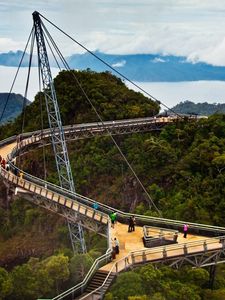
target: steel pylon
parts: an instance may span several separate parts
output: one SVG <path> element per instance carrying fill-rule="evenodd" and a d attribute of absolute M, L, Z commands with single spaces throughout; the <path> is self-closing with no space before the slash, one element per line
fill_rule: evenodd
<path fill-rule="evenodd" d="M 48 117 L 48 119 L 51 135 L 53 149 L 55 157 L 57 170 L 59 178 L 60 186 L 73 192 L 75 192 L 75 188 L 68 154 L 65 137 L 62 125 L 60 113 L 55 89 L 52 77 L 43 31 L 42 24 L 39 13 L 36 10 L 33 14 L 34 27 L 37 46 L 38 60 L 38 64 L 41 72 L 41 76 L 43 85 L 43 89 Z M 83 229 L 80 223 L 76 224 L 68 222 L 68 224 L 73 250 L 75 251 L 82 252 L 86 252 L 86 247 L 84 238 Z"/>

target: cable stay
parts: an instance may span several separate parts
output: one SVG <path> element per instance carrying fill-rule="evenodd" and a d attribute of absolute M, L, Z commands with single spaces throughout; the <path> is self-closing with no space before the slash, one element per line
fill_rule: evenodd
<path fill-rule="evenodd" d="M 117 70 L 113 67 L 107 62 L 101 58 L 96 54 L 92 51 L 79 42 L 70 35 L 68 34 L 63 30 L 55 24 L 41 14 L 39 14 L 39 15 L 54 27 L 78 45 L 90 54 L 109 68 L 120 76 L 126 80 L 141 91 L 145 94 L 150 98 L 150 100 L 154 101 L 160 105 L 164 106 L 166 109 L 170 111 L 174 114 L 180 118 L 184 118 L 182 116 L 170 108 L 165 104 L 161 101 L 157 99 L 152 95 L 126 76 Z"/>
<path fill-rule="evenodd" d="M 23 61 L 26 53 L 26 51 L 30 42 L 31 38 L 33 34 L 34 29 L 32 26 L 32 28 L 27 41 L 21 58 L 15 75 L 11 86 L 5 102 L 2 112 L 0 116 L 0 122 L 2 121 L 7 105 L 13 90 L 17 77 Z"/>
<path fill-rule="evenodd" d="M 153 200 L 142 183 L 135 171 L 129 162 L 119 146 L 115 139 L 112 135 L 109 129 L 105 129 L 116 147 L 134 176 L 146 195 L 147 195 L 147 200 L 149 203 L 149 208 L 154 207 L 154 208 L 157 212 L 159 216 L 162 216 L 161 211 L 158 209 Z M 48 38 L 47 42 L 49 46 L 51 41 L 52 48 L 50 45 L 51 53 L 53 49 L 54 49 L 59 57 L 65 69 L 69 71 L 72 71 L 63 55 L 56 44 L 43 22 L 41 20 L 41 23 L 45 37 Z M 104 124 L 103 120 L 89 97 L 83 88 L 75 73 L 71 72 L 72 76 L 76 82 L 86 99 L 92 108 L 101 124 Z M 56 59 L 56 57 L 54 54 L 53 56 L 59 67 L 59 63 Z"/>
<path fill-rule="evenodd" d="M 31 45 L 29 65 L 25 93 L 26 96 L 29 82 L 35 36 L 38 49 L 39 91 L 41 91 L 41 77 L 42 79 L 43 89 L 48 115 L 50 128 L 52 131 L 52 141 L 61 186 L 68 188 L 72 191 L 75 191 L 73 180 L 64 134 L 55 91 L 46 49 L 45 40 L 57 66 L 61 71 L 60 62 L 61 62 L 63 68 L 69 71 L 72 71 L 63 55 L 56 44 L 40 17 L 41 16 L 60 31 L 102 62 L 115 72 L 137 87 L 154 101 L 163 104 L 147 92 L 141 88 L 135 83 L 119 72 L 92 52 L 71 37 L 57 26 L 36 11 L 33 13 L 34 25 L 29 37 L 21 60 L 17 71 L 18 72 L 21 65 L 29 43 L 31 40 Z M 159 216 L 162 216 L 161 212 L 156 205 L 139 178 L 132 166 L 129 162 L 109 130 L 107 129 L 108 134 L 129 168 L 147 196 L 150 208 L 153 207 L 157 212 Z M 70 227 L 68 223 L 72 245 L 79 240 L 83 252 L 86 252 L 86 248 L 84 240 L 82 227 L 78 224 L 78 229 L 73 235 L 74 229 L 70 230 Z M 101 124 L 104 124 L 103 120 L 89 97 L 83 88 L 75 73 L 76 72 L 70 72 L 84 95 L 86 99 L 92 108 Z M 43 148 L 44 164 L 44 178 L 46 178 L 46 170 L 45 151 Z M 23 115 L 22 134 L 24 129 L 25 109 L 25 105 L 23 108 Z M 40 102 L 42 129 L 43 131 L 43 124 L 42 105 Z M 55 131 L 57 127 L 60 137 L 56 136 Z M 15 82 L 17 74 L 16 74 L 12 87 L 10 91 L 11 92 Z M 6 107 L 8 100 L 7 100 L 4 107 Z M 68 164 L 68 168 L 64 166 Z M 3 115 L 5 108 L 2 114 Z"/>

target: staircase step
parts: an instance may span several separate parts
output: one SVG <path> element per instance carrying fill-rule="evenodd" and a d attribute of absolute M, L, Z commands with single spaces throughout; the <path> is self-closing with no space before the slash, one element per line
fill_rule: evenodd
<path fill-rule="evenodd" d="M 94 275 L 86 289 L 82 296 L 86 295 L 92 292 L 101 286 L 102 286 L 103 283 L 108 275 L 108 272 L 106 271 L 97 271 Z M 110 275 L 105 284 L 101 289 L 101 291 L 98 291 L 94 293 L 96 296 L 96 300 L 98 299 L 98 294 L 100 297 L 99 299 L 101 299 L 101 296 L 103 294 L 107 291 L 111 284 L 115 276 L 115 272 L 114 274 L 110 274 Z M 81 296 L 78 298 L 76 298 L 77 300 L 82 298 Z"/>

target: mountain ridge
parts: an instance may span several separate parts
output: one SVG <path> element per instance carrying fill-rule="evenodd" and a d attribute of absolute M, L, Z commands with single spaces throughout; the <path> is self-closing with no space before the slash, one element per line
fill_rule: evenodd
<path fill-rule="evenodd" d="M 13 93 L 9 94 L 10 93 L 0 93 L 0 110 L 1 114 L 0 115 L 1 119 L 0 120 L 0 124 L 2 124 L 11 121 L 17 117 L 22 112 L 24 103 L 24 98 L 22 95 Z M 27 98 L 26 101 L 26 105 L 28 105 L 31 103 Z M 7 104 L 5 108 L 5 106 L 7 100 Z"/>
<path fill-rule="evenodd" d="M 202 103 L 195 103 L 191 101 L 187 100 L 182 102 L 181 102 L 174 106 L 172 109 L 174 112 L 182 114 L 192 114 L 197 115 L 208 116 L 219 113 L 225 113 L 225 104 L 221 103 L 218 103 L 210 104 L 206 102 Z"/>
<path fill-rule="evenodd" d="M 202 62 L 192 62 L 188 61 L 187 57 L 180 56 L 153 54 L 134 54 L 124 55 L 106 54 L 98 51 L 94 52 L 94 56 L 87 52 L 80 54 L 74 54 L 66 58 L 70 68 L 78 69 L 81 70 L 90 69 L 94 71 L 100 72 L 108 70 L 117 75 L 116 71 L 121 73 L 131 80 L 141 82 L 175 82 L 186 81 L 209 80 L 225 80 L 225 67 L 221 66 L 215 66 Z M 20 60 L 22 56 L 22 51 L 19 50 L 15 52 L 0 53 L 0 65 L 5 66 L 18 66 Z M 27 67 L 29 62 L 29 58 L 28 54 L 25 54 L 25 58 L 22 64 L 23 67 Z M 115 69 L 115 72 L 101 62 L 101 60 L 105 61 L 110 66 Z M 35 66 L 35 62 L 33 61 L 32 65 Z M 96 59 L 96 55 L 100 60 Z"/>

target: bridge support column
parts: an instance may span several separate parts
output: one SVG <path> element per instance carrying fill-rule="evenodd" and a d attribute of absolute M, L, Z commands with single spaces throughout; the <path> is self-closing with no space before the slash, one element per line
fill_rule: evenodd
<path fill-rule="evenodd" d="M 209 288 L 212 289 L 213 289 L 215 279 L 216 269 L 216 264 L 210 266 L 209 275 L 210 273 L 209 282 Z"/>
<path fill-rule="evenodd" d="M 86 245 L 84 238 L 83 228 L 80 223 L 73 223 L 68 220 L 67 222 L 69 231 L 70 237 L 72 244 L 72 246 L 74 253 L 85 253 L 87 252 Z"/>

